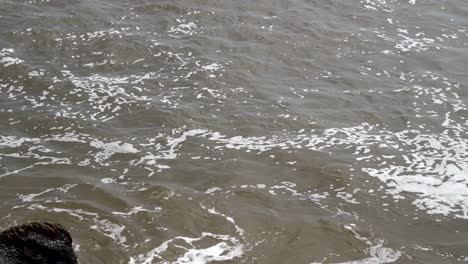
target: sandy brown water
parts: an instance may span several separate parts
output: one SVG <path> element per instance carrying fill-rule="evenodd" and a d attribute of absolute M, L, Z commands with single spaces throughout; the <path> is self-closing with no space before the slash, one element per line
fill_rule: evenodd
<path fill-rule="evenodd" d="M 211 1 L 89 0 L 0 0 L 0 228 L 33 220 L 58 222 L 70 228 L 81 263 L 265 263 L 269 264 L 338 263 L 356 264 L 399 263 L 468 263 L 468 46 L 468 6 L 467 1 L 397 0 L 328 1 L 310 0 Z"/>

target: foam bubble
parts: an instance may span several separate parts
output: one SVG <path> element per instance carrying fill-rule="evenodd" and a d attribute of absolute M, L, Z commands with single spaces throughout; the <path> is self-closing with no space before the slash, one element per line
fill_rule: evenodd
<path fill-rule="evenodd" d="M 15 50 L 11 49 L 4 48 L 0 50 L 0 65 L 3 65 L 3 67 L 8 67 L 14 65 L 23 63 L 24 61 L 20 59 L 13 56 Z"/>

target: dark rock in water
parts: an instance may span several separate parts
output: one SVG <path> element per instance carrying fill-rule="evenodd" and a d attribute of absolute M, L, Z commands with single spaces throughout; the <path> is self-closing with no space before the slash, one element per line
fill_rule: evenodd
<path fill-rule="evenodd" d="M 0 233 L 0 264 L 77 264 L 78 262 L 72 247 L 72 239 L 68 231 L 62 226 L 58 224 L 46 223 L 40 223 L 34 222 L 10 228 Z"/>

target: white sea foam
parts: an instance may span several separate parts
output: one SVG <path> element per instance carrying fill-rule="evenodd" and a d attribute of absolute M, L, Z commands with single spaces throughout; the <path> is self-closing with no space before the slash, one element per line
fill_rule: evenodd
<path fill-rule="evenodd" d="M 31 202 L 36 200 L 36 197 L 38 197 L 48 193 L 55 192 L 59 191 L 57 192 L 67 193 L 68 191 L 76 186 L 76 184 L 67 184 L 63 186 L 58 188 L 50 188 L 43 191 L 39 193 L 25 194 L 20 194 L 19 193 L 18 198 L 24 202 Z"/>
<path fill-rule="evenodd" d="M 209 64 L 201 67 L 205 70 L 213 72 L 219 71 L 223 69 L 223 66 L 221 64 L 217 63 L 213 63 Z"/>
<path fill-rule="evenodd" d="M 133 144 L 119 141 L 108 142 L 71 134 L 50 136 L 46 138 L 18 138 L 10 136 L 2 136 L 0 140 L 2 148 L 15 148 L 30 144 L 29 150 L 22 154 L 0 154 L 5 157 L 31 157 L 43 162 L 49 160 L 49 163 L 72 163 L 70 159 L 62 157 L 53 157 L 51 150 L 39 151 L 48 141 L 55 141 L 86 144 L 99 150 L 90 158 L 103 165 L 107 165 L 106 161 L 115 154 L 135 154 L 140 152 L 147 153 L 129 163 L 133 166 L 145 165 L 153 172 L 171 168 L 160 162 L 178 158 L 184 142 L 196 138 L 208 141 L 216 151 L 230 150 L 262 153 L 276 149 L 286 150 L 305 149 L 316 151 L 332 152 L 355 148 L 354 157 L 363 172 L 381 181 L 387 186 L 386 192 L 396 197 L 404 197 L 406 193 L 411 193 L 414 198 L 413 203 L 418 208 L 431 214 L 439 214 L 468 219 L 468 158 L 467 139 L 462 136 L 467 129 L 466 125 L 457 123 L 447 113 L 442 124 L 447 131 L 441 134 L 434 134 L 415 129 L 409 129 L 396 132 L 365 123 L 356 127 L 326 129 L 321 132 L 316 131 L 304 132 L 294 135 L 250 137 L 230 136 L 204 129 L 187 130 L 183 128 L 173 131 L 173 135 L 160 136 L 166 138 L 166 144 L 160 143 L 156 145 L 142 144 L 146 149 L 138 150 Z M 461 102 L 439 94 L 438 98 L 449 105 L 455 106 L 456 111 L 461 111 L 467 107 Z M 344 191 L 334 194 L 347 202 L 356 204 L 363 202 L 349 192 Z M 280 190 L 287 190 L 288 186 L 280 186 L 269 190 L 273 193 Z M 422 93 L 419 88 L 412 91 Z M 294 160 L 288 163 L 294 167 Z M 430 92 L 429 97 L 436 93 Z M 383 149 L 386 154 L 381 154 Z"/>
<path fill-rule="evenodd" d="M 126 243 L 127 239 L 123 234 L 124 229 L 125 231 L 125 227 L 126 226 L 122 225 L 115 224 L 105 219 L 103 220 L 96 219 L 95 221 L 95 225 L 91 226 L 91 228 L 96 230 L 106 236 L 110 238 L 122 246 L 127 247 Z"/>
<path fill-rule="evenodd" d="M 101 182 L 105 184 L 116 183 L 116 179 L 110 178 L 103 178 L 102 177 Z"/>
<path fill-rule="evenodd" d="M 13 56 L 15 50 L 11 49 L 4 48 L 0 50 L 0 65 L 2 65 L 4 67 L 8 67 L 16 64 L 20 64 L 24 62 L 24 61 L 20 59 Z"/>
<path fill-rule="evenodd" d="M 402 252 L 390 248 L 385 246 L 385 241 L 381 240 L 376 241 L 376 242 L 369 238 L 363 236 L 357 232 L 354 224 L 344 226 L 345 229 L 349 231 L 359 240 L 363 241 L 368 246 L 365 250 L 369 257 L 363 259 L 338 263 L 335 264 L 377 264 L 392 263 L 398 260 L 402 256 Z M 258 189 L 275 190 L 272 192 L 268 192 L 272 195 L 284 195 L 301 200 L 309 200 L 321 205 L 322 208 L 327 208 L 326 204 L 321 204 L 321 201 L 325 203 L 330 194 L 327 192 L 318 193 L 310 191 L 303 192 L 297 191 L 295 183 L 284 181 L 279 184 L 271 186 L 266 186 L 265 184 L 249 185 L 233 186 L 229 189 L 243 188 L 241 189 Z M 209 213 L 221 216 L 233 224 L 236 228 L 239 235 L 243 236 L 244 230 L 237 226 L 233 219 L 219 212 L 215 209 L 202 206 L 203 209 L 208 210 Z M 344 188 L 338 188 L 340 189 L 333 190 L 338 194 L 343 193 Z M 354 205 L 354 200 L 349 201 L 349 199 L 343 199 Z M 229 190 L 221 190 L 221 192 L 225 193 Z M 319 264 L 322 262 L 314 262 L 313 264 Z M 199 262 L 203 264 L 207 262 Z"/>
<path fill-rule="evenodd" d="M 236 259 L 244 254 L 244 250 L 243 246 L 238 239 L 228 235 L 220 235 L 204 232 L 200 237 L 194 238 L 179 236 L 164 242 L 159 246 L 145 254 L 143 254 L 130 258 L 129 264 L 149 264 L 157 262 L 163 264 L 203 264 L 218 261 L 223 261 Z M 169 261 L 161 256 L 171 248 L 169 247 L 186 248 L 187 250 L 184 254 L 173 261 Z M 214 245 L 203 248 L 195 246 L 194 242 L 211 241 L 216 241 Z"/>
<path fill-rule="evenodd" d="M 181 35 L 193 35 L 198 32 L 196 31 L 200 28 L 199 27 L 196 23 L 192 21 L 188 21 L 185 17 L 179 17 L 181 18 L 177 19 L 178 25 L 176 26 L 171 26 L 171 27 L 168 32 L 171 36 L 176 37 L 177 37 Z"/>
<path fill-rule="evenodd" d="M 402 253 L 399 251 L 394 250 L 390 248 L 384 247 L 383 246 L 381 241 L 379 244 L 372 246 L 371 247 L 367 249 L 368 253 L 370 256 L 367 258 L 359 260 L 349 261 L 337 263 L 335 264 L 380 264 L 391 263 L 395 262 L 401 257 Z M 310 263 L 313 264 L 321 264 L 318 262 L 313 262 L 315 263 Z"/>
<path fill-rule="evenodd" d="M 128 143 L 123 143 L 120 141 L 106 143 L 96 140 L 98 141 L 94 141 L 90 142 L 90 146 L 94 147 L 95 148 L 102 149 L 102 151 L 98 152 L 95 156 L 97 162 L 101 163 L 105 161 L 115 154 L 118 153 L 126 154 L 127 153 L 137 153 L 138 151 L 132 144 Z"/>
<path fill-rule="evenodd" d="M 148 264 L 152 263 L 193 264 L 201 264 L 210 263 L 216 261 L 221 261 L 234 260 L 245 254 L 246 247 L 239 238 L 231 235 L 225 235 L 215 234 L 207 232 L 203 232 L 200 237 L 189 237 L 179 236 L 168 240 L 146 253 L 130 258 L 129 264 Z M 244 230 L 238 226 L 233 218 L 222 213 L 213 208 L 209 208 L 201 204 L 202 209 L 213 215 L 221 217 L 234 226 L 237 235 L 242 238 L 244 234 Z M 172 247 L 185 250 L 185 253 L 176 257 L 176 259 L 170 260 L 163 255 L 171 250 Z M 202 244 L 209 245 L 204 247 L 200 246 Z"/>
<path fill-rule="evenodd" d="M 367 258 L 337 263 L 335 264 L 379 264 L 392 263 L 400 259 L 402 252 L 384 246 L 385 241 L 381 240 L 374 242 L 368 238 L 364 237 L 358 233 L 355 229 L 354 225 L 347 225 L 343 227 L 349 231 L 353 233 L 356 238 L 362 241 L 369 246 L 365 251 L 370 256 Z M 322 264 L 319 262 L 314 262 L 313 264 Z"/>
<path fill-rule="evenodd" d="M 40 138 L 23 138 L 11 136 L 0 136 L 0 148 L 14 149 L 18 152 L 12 153 L 0 153 L 0 157 L 21 158 L 31 158 L 37 161 L 31 165 L 21 169 L 17 169 L 13 171 L 4 173 L 0 177 L 7 176 L 39 165 L 58 164 L 68 164 L 75 163 L 81 166 L 89 165 L 92 160 L 102 166 L 110 166 L 109 159 L 116 154 L 132 154 L 137 153 L 140 151 L 135 148 L 133 144 L 121 141 L 107 142 L 97 139 L 85 134 L 66 133 L 64 134 L 58 134 Z M 94 150 L 89 152 L 91 155 L 82 160 L 73 155 L 64 156 L 65 153 L 55 151 L 47 146 L 54 142 L 59 142 L 71 144 L 89 145 Z M 24 149 L 18 150 L 21 146 Z M 104 179 L 105 183 L 109 179 Z"/>
<path fill-rule="evenodd" d="M 128 106 L 134 103 L 150 101 L 148 97 L 143 95 L 139 95 L 141 91 L 136 85 L 141 84 L 146 80 L 151 79 L 155 73 L 153 72 L 141 75 L 134 75 L 118 77 L 100 75 L 96 74 L 89 76 L 77 77 L 71 71 L 63 70 L 64 79 L 72 82 L 75 88 L 70 91 L 70 96 L 79 97 L 78 102 L 74 102 L 70 103 L 68 108 L 62 107 L 57 116 L 72 118 L 88 118 L 92 120 L 98 120 L 102 122 L 108 121 L 116 117 L 123 108 L 123 106 Z M 85 104 L 90 105 L 90 110 L 85 112 L 81 110 L 71 111 L 76 107 L 77 109 L 79 104 Z M 65 81 L 56 78 L 55 82 L 60 82 Z"/>
<path fill-rule="evenodd" d="M 8 147 L 9 148 L 13 148 L 21 146 L 23 143 L 38 140 L 36 139 L 24 138 L 20 138 L 12 136 L 6 136 L 0 135 L 0 148 L 4 148 Z"/>
<path fill-rule="evenodd" d="M 307 149 L 318 151 L 334 152 L 344 149 L 355 148 L 354 158 L 360 165 L 362 171 L 378 179 L 388 186 L 386 191 L 393 195 L 403 195 L 411 192 L 416 198 L 413 203 L 420 209 L 432 214 L 453 215 L 457 217 L 466 218 L 468 203 L 468 148 L 468 141 L 462 137 L 456 137 L 446 134 L 436 135 L 413 129 L 396 132 L 365 123 L 359 126 L 344 128 L 335 128 L 325 129 L 322 133 L 300 134 L 293 137 L 284 136 L 266 137 L 247 137 L 237 136 L 229 137 L 216 132 L 198 129 L 181 132 L 175 130 L 174 133 L 182 133 L 177 137 L 168 136 L 167 149 L 159 145 L 160 154 L 156 155 L 151 154 L 144 157 L 139 161 L 152 165 L 157 160 L 176 158 L 182 143 L 192 137 L 204 138 L 215 143 L 214 149 L 220 150 L 227 149 L 250 151 L 261 153 L 277 149 L 289 150 L 294 149 Z M 336 196 L 350 203 L 359 203 L 350 192 L 338 192 Z M 279 186 L 273 189 L 287 189 L 287 186 Z M 392 155 L 379 154 L 383 150 Z M 464 131 L 464 127 L 455 127 L 459 130 Z"/>
<path fill-rule="evenodd" d="M 204 192 L 207 194 L 211 194 L 217 191 L 221 191 L 222 189 L 218 187 L 213 187 L 208 189 Z"/>
<path fill-rule="evenodd" d="M 124 216 L 128 216 L 136 214 L 140 212 L 155 213 L 157 213 L 161 211 L 161 209 L 160 207 L 156 207 L 153 209 L 146 209 L 142 206 L 135 206 L 137 207 L 133 207 L 127 212 L 113 212 L 113 214 L 118 215 Z"/>
<path fill-rule="evenodd" d="M 241 227 L 236 224 L 234 219 L 233 218 L 222 213 L 217 211 L 215 208 L 208 208 L 202 205 L 201 204 L 202 209 L 206 210 L 211 214 L 220 216 L 224 218 L 234 226 L 237 234 L 243 237 L 245 232 Z"/>
<path fill-rule="evenodd" d="M 384 0 L 360 0 L 361 4 L 367 9 L 377 11 L 383 11 L 389 13 L 395 12 L 393 11 L 395 10 L 388 6 L 388 1 Z"/>

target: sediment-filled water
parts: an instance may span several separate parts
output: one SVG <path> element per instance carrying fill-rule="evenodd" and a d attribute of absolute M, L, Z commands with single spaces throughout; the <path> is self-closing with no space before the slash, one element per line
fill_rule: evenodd
<path fill-rule="evenodd" d="M 117 0 L 0 0 L 0 229 L 30 221 L 53 221 L 65 225 L 73 236 L 80 263 L 264 263 L 268 264 L 343 263 L 467 263 L 468 257 L 468 5 L 466 1 L 396 0 L 332 1 L 326 0 L 189 1 Z"/>

